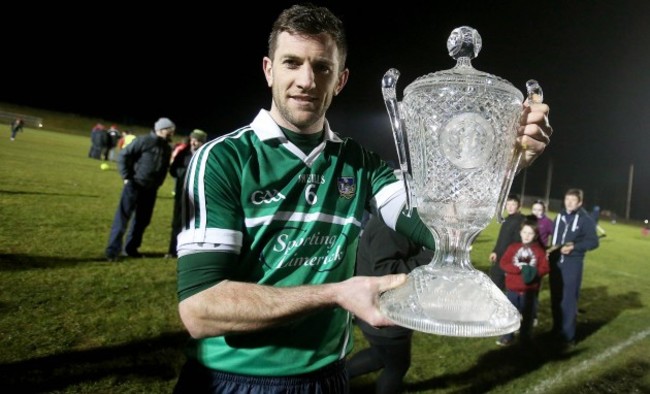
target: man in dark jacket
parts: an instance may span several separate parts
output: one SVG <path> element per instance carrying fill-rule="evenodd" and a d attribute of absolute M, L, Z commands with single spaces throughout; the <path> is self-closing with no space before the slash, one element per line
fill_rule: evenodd
<path fill-rule="evenodd" d="M 207 133 L 199 129 L 194 129 L 190 135 L 189 139 L 189 143 L 182 148 L 173 159 L 169 171 L 170 175 L 175 179 L 174 205 L 170 241 L 168 251 L 164 258 L 177 258 L 177 237 L 180 233 L 182 229 L 182 200 L 184 180 L 187 168 L 193 155 L 206 141 L 207 137 Z"/>
<path fill-rule="evenodd" d="M 564 208 L 556 217 L 555 222 L 551 252 L 549 257 L 550 271 L 549 275 L 553 321 L 553 331 L 567 348 L 574 345 L 577 324 L 578 302 L 583 273 L 584 259 L 586 252 L 595 249 L 600 245 L 596 230 L 596 225 L 591 215 L 582 207 L 583 201 L 583 192 L 579 189 L 570 189 L 565 193 L 564 202 Z"/>
<path fill-rule="evenodd" d="M 118 159 L 118 169 L 125 185 L 116 211 L 105 253 L 108 261 L 116 261 L 120 255 L 125 254 L 131 257 L 142 257 L 138 250 L 141 244 L 144 232 L 151 220 L 156 200 L 157 190 L 163 183 L 166 177 L 170 162 L 171 152 L 170 142 L 175 130 L 175 124 L 167 118 L 160 118 L 155 124 L 154 129 L 150 134 L 136 138 L 133 142 L 120 152 Z M 124 250 L 122 250 L 123 238 L 128 222 L 132 219 Z"/>
<path fill-rule="evenodd" d="M 505 292 L 505 273 L 500 267 L 499 262 L 509 245 L 516 242 L 521 242 L 520 231 L 524 217 L 520 212 L 520 199 L 515 195 L 509 195 L 506 202 L 506 210 L 508 214 L 505 220 L 501 225 L 496 244 L 492 252 L 489 257 L 491 264 L 489 271 L 489 276 L 498 288 Z"/>
<path fill-rule="evenodd" d="M 409 369 L 411 361 L 411 348 L 412 330 L 398 326 L 392 326 L 379 329 L 372 326 L 362 320 L 356 319 L 357 324 L 362 331 L 370 346 L 354 354 L 346 363 L 350 378 L 383 369 L 376 382 L 376 393 L 397 393 L 401 391 L 403 378 Z M 373 216 L 367 223 L 363 231 L 358 247 L 356 267 L 356 275 L 369 276 L 379 276 L 398 273 L 408 273 L 416 267 L 430 263 L 433 259 L 434 251 L 422 248 L 403 235 L 386 226 L 377 216 Z"/>

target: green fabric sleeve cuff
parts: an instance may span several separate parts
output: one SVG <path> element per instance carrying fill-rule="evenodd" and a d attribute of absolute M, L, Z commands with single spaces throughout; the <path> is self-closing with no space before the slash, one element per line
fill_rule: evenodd
<path fill-rule="evenodd" d="M 396 225 L 396 231 L 412 240 L 414 242 L 431 250 L 435 250 L 435 243 L 434 238 L 431 232 L 421 219 L 416 209 L 414 207 L 411 217 L 406 216 L 403 210 L 398 219 Z"/>
<path fill-rule="evenodd" d="M 187 255 L 179 258 L 177 264 L 177 293 L 179 302 L 189 297 L 215 285 L 225 279 L 229 278 L 238 259 L 238 255 L 230 253 L 216 252 L 206 252 Z"/>

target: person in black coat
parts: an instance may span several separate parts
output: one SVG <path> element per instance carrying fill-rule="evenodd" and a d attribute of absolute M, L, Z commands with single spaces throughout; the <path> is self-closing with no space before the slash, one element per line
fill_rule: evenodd
<path fill-rule="evenodd" d="M 171 151 L 170 140 L 175 131 L 175 124 L 167 118 L 159 118 L 150 134 L 138 137 L 119 153 L 118 160 L 118 170 L 123 180 L 124 185 L 118 206 L 113 221 L 105 254 L 108 261 L 117 261 L 120 255 L 127 255 L 131 257 L 143 257 L 138 250 L 141 245 L 145 229 L 150 223 L 154 209 L 158 190 L 165 180 L 170 164 Z M 130 229 L 123 249 L 123 237 L 130 221 Z"/>
<path fill-rule="evenodd" d="M 500 229 L 495 246 L 489 257 L 491 264 L 489 271 L 489 276 L 498 288 L 505 292 L 505 273 L 500 267 L 499 262 L 509 245 L 516 242 L 521 242 L 520 231 L 522 222 L 524 221 L 524 217 L 520 211 L 521 204 L 519 198 L 515 195 L 509 195 L 506 202 L 506 210 L 508 214 Z"/>
<path fill-rule="evenodd" d="M 412 330 L 398 326 L 391 326 L 378 329 L 368 324 L 364 320 L 357 319 L 356 323 L 371 346 L 354 354 L 347 362 L 347 367 L 350 378 L 383 369 L 376 382 L 376 393 L 396 393 L 401 391 L 403 379 L 409 369 L 411 361 L 411 350 Z M 394 231 L 383 223 L 377 216 L 372 216 L 366 225 L 361 236 L 357 253 L 356 275 L 365 276 L 379 276 L 398 273 L 407 273 L 419 266 L 431 263 L 435 251 L 426 249 L 411 241 L 406 237 Z"/>

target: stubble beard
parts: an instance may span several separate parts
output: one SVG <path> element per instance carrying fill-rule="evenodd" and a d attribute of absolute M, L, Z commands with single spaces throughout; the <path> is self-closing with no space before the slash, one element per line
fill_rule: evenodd
<path fill-rule="evenodd" d="M 300 130 L 307 130 L 321 119 L 323 118 L 328 106 L 320 108 L 315 111 L 311 111 L 293 108 L 285 101 L 279 100 L 274 95 L 273 99 L 275 106 L 283 119 L 285 121 L 294 126 Z M 305 114 L 309 114 L 306 117 Z M 320 131 L 319 129 L 314 131 Z"/>

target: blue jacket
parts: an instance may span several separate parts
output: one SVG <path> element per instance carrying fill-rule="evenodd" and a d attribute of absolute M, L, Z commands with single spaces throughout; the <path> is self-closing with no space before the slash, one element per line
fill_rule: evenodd
<path fill-rule="evenodd" d="M 554 222 L 553 245 L 562 245 L 571 242 L 574 244 L 574 249 L 570 254 L 562 256 L 560 261 L 574 260 L 578 260 L 582 261 L 586 252 L 595 249 L 599 246 L 599 240 L 596 229 L 596 225 L 591 215 L 583 208 L 579 208 L 576 212 L 568 213 L 564 209 L 559 213 Z"/>

